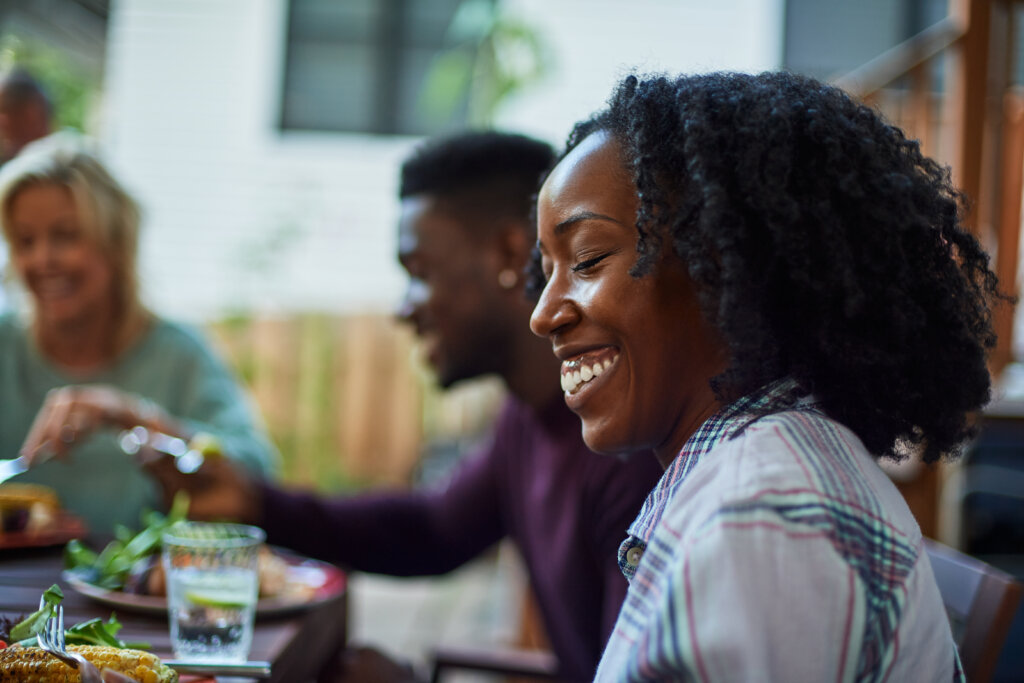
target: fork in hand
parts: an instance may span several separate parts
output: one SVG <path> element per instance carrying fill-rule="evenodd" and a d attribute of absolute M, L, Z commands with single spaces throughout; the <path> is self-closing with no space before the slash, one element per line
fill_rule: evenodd
<path fill-rule="evenodd" d="M 69 666 L 78 670 L 81 678 L 82 683 L 104 683 L 104 679 L 96 667 L 77 652 L 70 652 L 66 649 L 63 613 L 63 605 L 57 607 L 57 616 L 48 619 L 44 630 L 37 637 L 40 648 L 46 651 Z M 43 609 L 44 601 L 40 600 L 40 609 Z"/>

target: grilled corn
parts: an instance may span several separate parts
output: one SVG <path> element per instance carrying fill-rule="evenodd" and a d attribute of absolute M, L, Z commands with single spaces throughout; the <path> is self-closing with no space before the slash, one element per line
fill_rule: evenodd
<path fill-rule="evenodd" d="M 0 683 L 80 683 L 81 679 L 79 673 L 42 649 L 34 647 L 10 647 L 0 650 Z M 110 669 L 132 678 L 140 683 L 174 683 L 179 680 L 177 673 L 164 665 L 156 656 L 143 651 L 102 646 L 69 646 L 68 650 L 80 653 L 100 670 Z"/>

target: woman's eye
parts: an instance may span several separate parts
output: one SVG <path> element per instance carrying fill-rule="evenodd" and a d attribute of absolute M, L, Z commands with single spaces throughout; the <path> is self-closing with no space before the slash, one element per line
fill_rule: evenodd
<path fill-rule="evenodd" d="M 77 242 L 80 236 L 79 231 L 63 229 L 55 232 L 53 236 L 55 241 L 62 244 L 69 244 Z"/>
<path fill-rule="evenodd" d="M 574 265 L 571 269 L 574 272 L 581 272 L 593 267 L 612 254 L 606 253 L 599 256 L 585 260 Z"/>

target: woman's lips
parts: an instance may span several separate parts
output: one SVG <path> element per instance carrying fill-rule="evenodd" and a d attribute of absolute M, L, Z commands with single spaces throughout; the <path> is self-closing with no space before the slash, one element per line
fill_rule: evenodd
<path fill-rule="evenodd" d="M 561 386 L 566 394 L 575 394 L 585 385 L 608 370 L 617 361 L 619 354 L 615 348 L 606 348 L 601 350 L 584 353 L 569 360 L 563 361 L 561 369 Z"/>
<path fill-rule="evenodd" d="M 33 277 L 30 281 L 29 287 L 32 293 L 41 300 L 56 299 L 66 297 L 75 292 L 74 283 L 72 279 L 67 277 L 60 277 L 48 276 L 46 277 Z"/>

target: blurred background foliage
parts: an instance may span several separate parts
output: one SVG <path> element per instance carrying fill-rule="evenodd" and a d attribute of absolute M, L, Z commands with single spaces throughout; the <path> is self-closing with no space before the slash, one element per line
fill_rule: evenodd
<path fill-rule="evenodd" d="M 470 127 L 483 128 L 493 126 L 496 112 L 503 101 L 542 79 L 552 70 L 552 51 L 540 34 L 530 23 L 509 13 L 507 7 L 491 0 L 464 0 L 456 11 L 448 28 L 445 39 L 446 48 L 435 56 L 425 78 L 418 104 L 424 116 L 437 122 L 452 119 L 463 102 L 467 108 L 466 121 Z"/>

